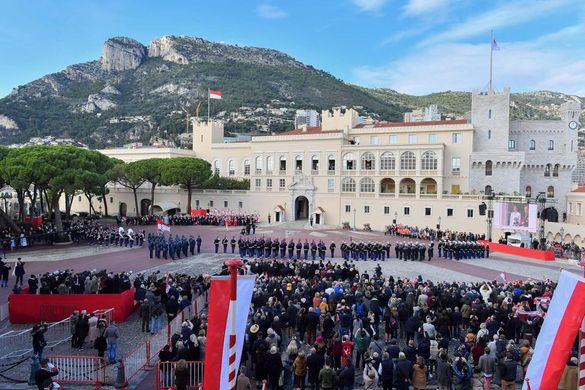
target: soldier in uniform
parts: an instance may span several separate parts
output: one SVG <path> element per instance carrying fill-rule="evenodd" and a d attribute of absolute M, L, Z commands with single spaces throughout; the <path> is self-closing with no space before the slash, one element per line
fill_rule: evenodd
<path fill-rule="evenodd" d="M 219 237 L 216 237 L 214 241 L 215 251 L 216 255 L 218 253 L 220 240 L 219 241 Z"/>
<path fill-rule="evenodd" d="M 314 240 L 312 240 L 310 249 L 311 251 L 311 257 L 314 262 L 316 259 L 317 246 Z"/>
<path fill-rule="evenodd" d="M 197 252 L 199 255 L 200 251 L 202 240 L 200 235 L 198 235 L 196 239 Z"/>
<path fill-rule="evenodd" d="M 331 255 L 331 259 L 332 258 L 336 257 L 334 255 L 336 246 L 335 242 L 332 241 L 329 247 Z"/>
<path fill-rule="evenodd" d="M 429 244 L 427 252 L 428 256 L 428 261 L 431 261 L 432 257 L 433 259 L 434 242 L 435 241 L 431 241 L 431 243 Z"/>
<path fill-rule="evenodd" d="M 295 242 L 291 239 L 289 242 L 288 246 L 288 250 L 289 260 L 292 260 L 294 256 Z"/>
<path fill-rule="evenodd" d="M 231 249 L 231 253 L 233 254 L 235 253 L 236 241 L 235 237 L 233 235 L 232 238 L 230 241 Z"/>
<path fill-rule="evenodd" d="M 224 255 L 227 252 L 228 240 L 226 236 L 224 236 L 222 240 L 223 250 Z"/>
<path fill-rule="evenodd" d="M 301 254 L 302 244 L 300 240 L 300 238 L 297 242 L 295 247 L 296 251 L 296 260 L 300 260 Z"/>
<path fill-rule="evenodd" d="M 286 254 L 286 249 L 287 245 L 285 240 L 283 237 L 280 242 L 280 258 L 283 259 L 285 258 Z"/>
<path fill-rule="evenodd" d="M 305 241 L 303 245 L 303 250 L 304 258 L 305 262 L 308 258 L 308 255 L 310 247 L 310 246 L 307 239 L 305 239 Z"/>
<path fill-rule="evenodd" d="M 189 239 L 189 249 L 191 256 L 194 256 L 195 252 L 195 244 L 196 246 L 195 238 L 191 235 Z"/>

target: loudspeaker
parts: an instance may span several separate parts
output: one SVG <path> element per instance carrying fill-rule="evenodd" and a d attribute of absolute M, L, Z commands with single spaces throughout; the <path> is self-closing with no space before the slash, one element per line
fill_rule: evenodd
<path fill-rule="evenodd" d="M 488 210 L 488 218 L 493 219 L 494 215 L 494 210 Z"/>

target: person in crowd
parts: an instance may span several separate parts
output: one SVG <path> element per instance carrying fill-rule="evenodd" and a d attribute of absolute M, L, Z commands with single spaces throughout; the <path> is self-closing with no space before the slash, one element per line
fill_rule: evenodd
<path fill-rule="evenodd" d="M 118 328 L 114 320 L 112 320 L 111 324 L 105 329 L 104 336 L 106 340 L 107 344 L 108 356 L 108 363 L 115 363 L 116 361 L 117 347 L 119 336 Z"/>
<path fill-rule="evenodd" d="M 177 390 L 186 390 L 189 383 L 189 378 L 190 374 L 189 369 L 187 363 L 185 359 L 179 359 L 175 365 L 175 373 L 174 371 L 175 379 L 175 385 Z"/>
<path fill-rule="evenodd" d="M 48 359 L 41 359 L 40 363 L 40 367 L 34 374 L 34 380 L 38 390 L 44 390 L 47 388 L 51 389 L 53 382 L 52 378 L 58 375 L 59 371 L 54 365 L 50 363 Z"/>
<path fill-rule="evenodd" d="M 42 360 L 42 356 L 44 348 L 47 344 L 47 342 L 44 335 L 48 328 L 45 322 L 41 322 L 33 326 L 31 330 L 33 353 L 37 358 L 40 362 Z"/>

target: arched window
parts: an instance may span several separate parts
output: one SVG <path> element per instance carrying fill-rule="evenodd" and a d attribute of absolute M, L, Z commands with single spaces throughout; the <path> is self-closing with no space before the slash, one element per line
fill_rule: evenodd
<path fill-rule="evenodd" d="M 492 166 L 493 164 L 491 160 L 487 160 L 486 162 L 485 169 L 485 176 L 492 176 Z"/>
<path fill-rule="evenodd" d="M 394 170 L 395 168 L 395 159 L 394 155 L 390 152 L 385 152 L 381 155 L 380 160 L 380 169 L 383 170 Z"/>
<path fill-rule="evenodd" d="M 534 140 L 530 140 L 530 145 L 529 149 L 533 151 L 536 149 L 536 141 Z"/>
<path fill-rule="evenodd" d="M 436 153 L 432 151 L 428 151 L 424 152 L 421 158 L 421 169 L 426 170 L 436 170 L 438 165 L 438 161 Z"/>
<path fill-rule="evenodd" d="M 416 158 L 413 152 L 407 151 L 403 153 L 402 153 L 400 157 L 400 169 L 403 170 L 415 170 L 416 168 Z"/>
<path fill-rule="evenodd" d="M 342 192 L 355 192 L 356 190 L 356 184 L 354 180 L 354 179 L 346 177 L 342 179 L 341 188 Z"/>
<path fill-rule="evenodd" d="M 266 159 L 266 169 L 267 173 L 272 173 L 273 169 L 273 158 L 272 156 L 268 156 Z"/>
<path fill-rule="evenodd" d="M 217 160 L 216 159 L 213 163 L 213 174 L 215 175 L 219 175 L 220 173 L 220 162 Z"/>
<path fill-rule="evenodd" d="M 255 160 L 255 167 L 256 173 L 262 173 L 262 158 L 261 156 L 257 156 Z"/>
<path fill-rule="evenodd" d="M 557 177 L 559 176 L 559 172 L 560 164 L 555 164 L 553 170 L 553 177 Z"/>
<path fill-rule="evenodd" d="M 298 154 L 295 158 L 295 170 L 298 171 L 302 171 L 303 167 L 303 157 L 299 155 Z"/>
<path fill-rule="evenodd" d="M 365 193 L 371 193 L 375 192 L 375 184 L 372 178 L 366 177 L 367 178 L 362 178 L 360 181 L 360 192 Z"/>
<path fill-rule="evenodd" d="M 491 194 L 493 190 L 492 191 L 492 186 L 490 185 L 486 185 L 484 191 L 485 195 L 489 195 Z"/>
<path fill-rule="evenodd" d="M 311 170 L 314 172 L 318 172 L 319 170 L 319 156 L 315 155 L 313 155 L 311 161 Z"/>
<path fill-rule="evenodd" d="M 231 160 L 231 158 L 228 162 L 228 172 L 229 176 L 235 176 L 235 164 L 234 160 Z"/>
<path fill-rule="evenodd" d="M 373 154 L 369 152 L 362 154 L 361 159 L 361 169 L 366 170 L 374 170 L 375 168 L 375 158 Z"/>
<path fill-rule="evenodd" d="M 287 160 L 285 156 L 281 156 L 279 160 L 279 170 L 282 174 L 283 173 L 286 171 L 287 167 Z"/>
<path fill-rule="evenodd" d="M 329 155 L 328 158 L 328 171 L 335 171 L 336 167 L 336 160 L 334 155 Z"/>
<path fill-rule="evenodd" d="M 554 193 L 554 186 L 548 186 L 547 191 L 547 197 L 550 198 L 554 198 L 555 194 Z"/>
<path fill-rule="evenodd" d="M 344 170 L 355 170 L 356 168 L 356 162 L 353 153 L 346 153 L 343 157 L 343 166 Z"/>
<path fill-rule="evenodd" d="M 531 194 L 532 190 L 531 186 L 526 186 L 525 191 L 525 196 L 529 198 L 530 196 L 531 198 Z"/>
<path fill-rule="evenodd" d="M 545 167 L 544 174 L 545 177 L 549 177 L 551 173 L 552 164 L 551 166 L 551 164 L 547 164 Z"/>
<path fill-rule="evenodd" d="M 250 176 L 250 160 L 246 159 L 245 161 L 244 159 L 244 175 L 248 176 L 249 174 Z"/>

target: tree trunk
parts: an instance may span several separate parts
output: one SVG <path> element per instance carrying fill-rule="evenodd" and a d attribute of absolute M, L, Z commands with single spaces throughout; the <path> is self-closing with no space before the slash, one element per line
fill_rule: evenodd
<path fill-rule="evenodd" d="M 19 233 L 22 231 L 21 230 L 17 224 L 10 218 L 10 216 L 1 209 L 0 210 L 0 223 L 8 228 L 13 232 L 15 233 Z"/>
<path fill-rule="evenodd" d="M 140 216 L 140 212 L 138 206 L 137 188 L 138 187 L 134 187 L 132 188 L 134 197 L 135 204 L 136 216 Z"/>
<path fill-rule="evenodd" d="M 92 194 L 84 193 L 84 194 L 88 200 L 89 204 L 89 216 L 91 216 L 93 211 L 93 214 L 96 214 L 96 212 L 93 206 L 93 204 L 92 200 L 94 196 Z"/>
<path fill-rule="evenodd" d="M 187 198 L 187 214 L 190 215 L 191 213 L 191 208 L 192 194 L 192 190 L 191 185 L 188 185 L 187 188 L 188 195 Z"/>
<path fill-rule="evenodd" d="M 71 210 L 73 201 L 75 194 L 73 193 L 71 194 L 65 194 L 66 210 L 66 219 L 69 220 L 71 219 Z"/>
<path fill-rule="evenodd" d="M 16 191 L 17 195 L 17 198 L 19 206 L 19 216 L 18 220 L 22 223 L 24 219 L 25 209 L 25 191 L 21 189 L 17 189 Z"/>
<path fill-rule="evenodd" d="M 47 210 L 49 215 L 49 219 L 53 220 L 54 218 L 54 211 L 52 206 L 53 202 L 51 196 L 50 198 L 46 189 L 43 190 L 45 199 L 47 204 Z"/>
<path fill-rule="evenodd" d="M 151 189 L 151 198 L 150 211 L 150 215 L 154 214 L 153 213 L 154 202 L 155 192 L 156 183 L 150 183 L 152 184 Z"/>
<path fill-rule="evenodd" d="M 108 209 L 108 203 L 107 201 L 106 190 L 104 186 L 103 192 L 104 196 L 103 194 L 102 199 L 104 208 L 104 212 L 106 217 L 109 216 Z"/>
<path fill-rule="evenodd" d="M 43 190 L 39 188 L 39 196 L 41 212 L 41 216 L 44 213 L 45 209 L 44 198 L 43 194 Z"/>
<path fill-rule="evenodd" d="M 64 233 L 63 232 L 63 227 L 60 209 L 59 204 L 60 193 L 56 193 L 58 194 L 51 194 L 53 195 L 51 199 L 51 205 L 52 211 L 54 215 L 54 221 L 56 230 L 58 234 Z"/>

